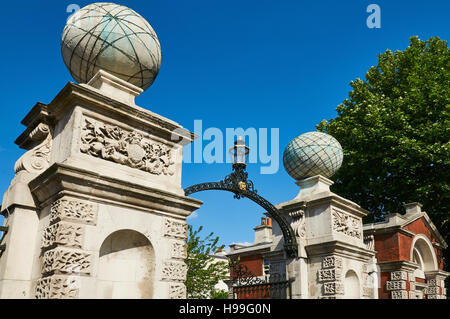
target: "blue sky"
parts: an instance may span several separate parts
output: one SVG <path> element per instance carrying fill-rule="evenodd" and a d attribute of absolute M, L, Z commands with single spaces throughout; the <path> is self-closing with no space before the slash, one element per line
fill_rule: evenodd
<path fill-rule="evenodd" d="M 156 31 L 162 46 L 162 67 L 154 84 L 136 100 L 138 105 L 174 120 L 190 130 L 194 130 L 194 120 L 202 120 L 204 128 L 215 127 L 225 132 L 225 128 L 279 128 L 279 148 L 280 168 L 276 174 L 260 175 L 260 164 L 249 164 L 249 174 L 260 194 L 274 203 L 288 201 L 297 194 L 298 188 L 282 167 L 282 152 L 290 140 L 301 133 L 314 130 L 316 123 L 336 116 L 335 108 L 346 98 L 350 89 L 349 82 L 358 77 L 363 78 L 366 71 L 377 62 L 377 55 L 387 50 L 402 50 L 407 47 L 409 37 L 416 35 L 423 39 L 438 36 L 446 40 L 450 39 L 449 21 L 450 1 L 444 0 L 392 0 L 300 1 L 233 0 L 223 1 L 203 0 L 123 1 L 117 2 L 130 7 L 147 19 Z M 19 123 L 37 101 L 49 103 L 71 78 L 60 55 L 60 38 L 68 14 L 66 10 L 69 4 L 87 5 L 90 1 L 65 1 L 10 1 L 3 3 L 1 64 L 2 76 L 0 80 L 2 91 L 0 156 L 0 190 L 5 192 L 13 175 L 14 164 L 23 152 L 13 142 L 25 128 Z M 215 191 L 191 195 L 204 201 L 204 205 L 189 222 L 195 226 L 204 225 L 204 233 L 212 231 L 220 237 L 223 244 L 253 241 L 253 227 L 258 224 L 263 210 L 246 199 L 234 200 L 232 194 Z M 230 164 L 184 164 L 182 184 L 186 187 L 200 182 L 220 180 L 232 170 Z M 374 3 L 381 7 L 381 29 L 370 29 L 366 26 L 367 6 Z"/>

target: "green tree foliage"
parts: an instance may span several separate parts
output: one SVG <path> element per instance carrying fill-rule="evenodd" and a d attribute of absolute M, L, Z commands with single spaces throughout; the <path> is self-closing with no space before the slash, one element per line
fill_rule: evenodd
<path fill-rule="evenodd" d="M 187 265 L 187 276 L 186 280 L 187 298 L 196 299 L 203 299 L 213 297 L 218 297 L 214 287 L 220 280 L 225 279 L 228 272 L 228 262 L 216 261 L 211 255 L 211 254 L 223 248 L 225 246 L 218 246 L 219 237 L 214 237 L 212 232 L 203 239 L 200 238 L 199 234 L 202 230 L 204 226 L 201 226 L 195 231 L 191 225 L 188 225 L 187 252 L 187 257 L 185 261 Z"/>
<path fill-rule="evenodd" d="M 229 293 L 228 291 L 220 290 L 214 290 L 211 294 L 210 298 L 213 299 L 228 299 L 229 297 Z"/>
<path fill-rule="evenodd" d="M 449 241 L 450 207 L 450 117 L 450 52 L 447 42 L 434 37 L 425 42 L 416 37 L 412 37 L 408 48 L 394 53 L 389 50 L 378 56 L 378 65 L 369 69 L 364 80 L 357 79 L 349 83 L 353 89 L 347 98 L 337 108 L 338 116 L 330 121 L 322 121 L 317 127 L 318 131 L 326 132 L 338 139 L 344 149 L 344 159 L 342 167 L 335 176 L 336 181 L 332 188 L 335 192 L 356 202 L 370 211 L 372 220 L 378 220 L 386 213 L 400 213 L 404 211 L 403 204 L 410 202 L 420 202 L 448 243 Z"/>

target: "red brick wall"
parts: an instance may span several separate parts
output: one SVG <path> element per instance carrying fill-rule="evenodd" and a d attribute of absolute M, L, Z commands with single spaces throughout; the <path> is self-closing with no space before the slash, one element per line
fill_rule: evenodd
<path fill-rule="evenodd" d="M 399 260 L 404 260 L 409 261 L 411 258 L 411 248 L 413 239 L 414 238 L 407 235 L 398 233 L 399 243 Z"/>
<path fill-rule="evenodd" d="M 378 262 L 382 262 L 399 260 L 399 238 L 398 233 L 391 233 L 385 234 L 375 235 L 375 249 L 377 252 L 377 258 Z"/>
<path fill-rule="evenodd" d="M 255 276 L 262 276 L 263 274 L 263 261 L 262 256 L 261 254 L 257 254 L 255 255 L 245 256 L 241 256 L 240 259 L 240 263 L 241 265 L 245 265 L 248 269 Z M 231 277 L 233 277 L 235 273 L 231 272 Z"/>
<path fill-rule="evenodd" d="M 380 285 L 381 285 L 378 290 L 379 295 L 379 299 L 390 299 L 390 294 L 388 290 L 386 288 L 386 281 L 390 280 L 390 272 L 382 272 L 381 275 L 381 280 Z"/>
<path fill-rule="evenodd" d="M 391 233 L 387 234 L 383 234 L 375 235 L 375 250 L 378 252 L 377 255 L 378 262 L 402 260 L 410 260 L 411 256 L 410 255 L 413 238 L 407 235 L 398 233 Z M 433 242 L 437 242 L 437 239 L 433 236 L 431 231 L 426 225 L 422 218 L 421 218 L 406 226 L 405 229 L 415 234 L 423 234 L 429 238 Z M 443 263 L 442 252 L 434 246 L 434 248 L 438 261 L 438 268 L 443 270 Z"/>

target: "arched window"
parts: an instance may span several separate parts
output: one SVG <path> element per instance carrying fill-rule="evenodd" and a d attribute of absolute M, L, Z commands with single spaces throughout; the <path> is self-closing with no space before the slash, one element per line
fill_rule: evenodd
<path fill-rule="evenodd" d="M 420 234 L 415 236 L 412 243 L 410 260 L 415 263 L 419 267 L 414 271 L 414 275 L 419 278 L 425 278 L 425 273 L 431 271 L 437 270 L 437 259 L 431 241 L 424 235 Z"/>
<path fill-rule="evenodd" d="M 413 248 L 413 257 L 412 261 L 418 265 L 418 270 L 417 268 L 414 272 L 414 276 L 417 278 L 421 278 L 425 279 L 424 267 L 424 263 L 422 257 L 417 248 Z"/>
<path fill-rule="evenodd" d="M 102 244 L 99 253 L 98 276 L 97 275 L 98 283 L 97 297 L 102 299 L 109 298 L 152 298 L 153 294 L 154 269 L 155 265 L 154 252 L 150 242 L 144 235 L 133 230 L 120 230 L 109 235 Z"/>

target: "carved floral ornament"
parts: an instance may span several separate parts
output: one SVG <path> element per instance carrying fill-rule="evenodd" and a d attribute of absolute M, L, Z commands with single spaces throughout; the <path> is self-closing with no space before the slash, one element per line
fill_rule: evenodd
<path fill-rule="evenodd" d="M 102 123 L 85 117 L 81 135 L 81 152 L 92 156 L 97 157 L 151 173 L 158 175 L 174 175 L 174 162 L 172 158 L 172 149 L 161 143 L 151 141 L 147 139 L 140 133 L 136 131 L 127 131 L 119 127 Z"/>
<path fill-rule="evenodd" d="M 361 220 L 344 212 L 339 211 L 335 209 L 332 209 L 332 230 L 336 232 L 341 232 L 348 236 L 357 238 L 362 240 L 362 224 Z"/>

